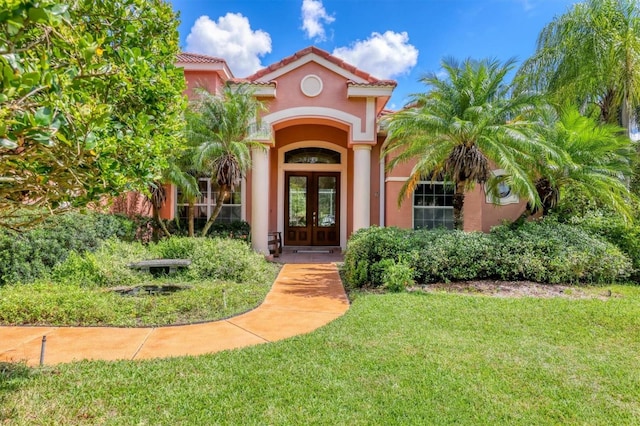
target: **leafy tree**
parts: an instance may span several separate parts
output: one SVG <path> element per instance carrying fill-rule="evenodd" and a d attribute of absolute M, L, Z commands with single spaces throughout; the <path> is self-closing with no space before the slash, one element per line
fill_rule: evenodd
<path fill-rule="evenodd" d="M 518 73 L 524 84 L 545 93 L 550 93 L 557 104 L 563 104 L 568 100 L 580 106 L 583 113 L 591 107 L 596 108 L 605 123 L 617 123 L 629 130 L 634 120 L 635 113 L 640 105 L 640 4 L 635 0 L 588 0 L 574 4 L 565 14 L 557 17 L 543 29 L 539 36 L 535 54 L 524 63 Z"/>
<path fill-rule="evenodd" d="M 188 128 L 188 138 L 192 144 L 196 145 L 194 163 L 196 171 L 211 177 L 218 187 L 214 209 L 202 231 L 202 236 L 206 235 L 222 208 L 224 200 L 240 183 L 251 166 L 251 147 L 264 147 L 261 143 L 250 139 L 250 126 L 264 107 L 244 85 L 234 88 L 226 86 L 219 95 L 214 95 L 203 89 L 199 90 L 197 99 L 193 102 L 191 113 L 187 114 Z"/>
<path fill-rule="evenodd" d="M 582 115 L 574 105 L 560 109 L 559 113 L 552 107 L 544 109 L 538 128 L 541 135 L 548 143 L 554 146 L 559 155 L 555 157 L 546 157 L 539 165 L 536 185 L 544 214 L 558 204 L 564 192 L 570 190 L 574 196 L 579 195 L 622 215 L 629 220 L 632 216 L 632 195 L 629 189 L 628 181 L 632 173 L 632 160 L 635 154 L 631 141 L 621 133 L 623 129 L 616 125 L 599 123 L 596 119 Z"/>
<path fill-rule="evenodd" d="M 128 190 L 142 190 L 159 177 L 168 164 L 167 157 L 177 143 L 182 120 L 184 79 L 182 71 L 173 66 L 178 49 L 177 18 L 169 3 L 158 0 L 0 0 L 0 225 L 16 227 L 22 225 L 17 216 L 27 208 L 38 218 L 43 211 L 57 212 L 67 207 L 79 207 Z"/>
<path fill-rule="evenodd" d="M 398 203 L 411 194 L 420 180 L 442 176 L 455 185 L 453 207 L 455 228 L 463 228 L 462 212 L 465 194 L 474 184 L 488 182 L 488 187 L 496 196 L 498 179 L 492 176 L 491 167 L 495 165 L 508 173 L 503 179 L 511 186 L 513 191 L 531 200 L 536 205 L 540 202 L 530 171 L 538 156 L 546 150 L 552 152 L 536 139 L 532 130 L 532 123 L 525 118 L 536 108 L 537 97 L 522 93 L 513 93 L 511 85 L 504 83 L 505 76 L 513 67 L 514 61 L 510 60 L 503 64 L 494 60 L 473 61 L 469 59 L 461 63 L 449 59 L 442 62 L 442 67 L 448 76 L 444 79 L 435 74 L 428 75 L 421 80 L 430 88 L 429 92 L 414 95 L 406 108 L 391 115 L 388 120 L 388 136 L 381 153 L 390 158 L 387 165 L 390 170 L 402 162 L 417 160 L 406 183 L 401 188 Z"/>

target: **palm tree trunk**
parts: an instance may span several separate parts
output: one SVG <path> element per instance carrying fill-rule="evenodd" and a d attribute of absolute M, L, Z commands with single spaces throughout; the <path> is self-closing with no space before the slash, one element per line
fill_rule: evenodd
<path fill-rule="evenodd" d="M 223 202 L 225 198 L 227 190 L 225 186 L 221 186 L 219 191 L 218 191 L 215 208 L 210 217 L 206 223 L 202 231 L 202 237 L 206 236 L 209 230 L 218 216 L 223 206 Z"/>
<path fill-rule="evenodd" d="M 190 237 L 194 237 L 195 235 L 195 228 L 194 224 L 195 218 L 195 204 L 193 199 L 188 200 L 187 216 L 188 214 L 188 236 Z"/>
<path fill-rule="evenodd" d="M 465 194 L 465 181 L 456 183 L 455 191 L 452 202 L 453 207 L 454 229 L 463 230 L 464 226 L 463 215 L 463 209 Z"/>
<path fill-rule="evenodd" d="M 154 220 L 159 226 L 163 232 L 166 237 L 171 237 L 171 234 L 166 226 L 165 222 L 164 221 L 160 216 L 159 211 L 159 207 L 154 204 L 152 207 L 153 216 Z"/>

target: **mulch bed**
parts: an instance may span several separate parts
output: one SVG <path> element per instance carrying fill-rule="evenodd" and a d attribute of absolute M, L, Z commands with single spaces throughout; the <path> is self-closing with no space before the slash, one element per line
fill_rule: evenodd
<path fill-rule="evenodd" d="M 586 291 L 579 286 L 558 285 L 550 284 L 543 284 L 527 281 L 503 281 L 480 280 L 476 281 L 455 282 L 447 283 L 438 283 L 416 286 L 409 288 L 408 291 L 421 291 L 431 293 L 442 292 L 494 296 L 495 297 L 538 297 L 543 298 L 560 297 L 576 299 L 591 299 L 595 298 L 604 300 L 612 297 L 611 291 L 603 288 L 601 291 Z"/>

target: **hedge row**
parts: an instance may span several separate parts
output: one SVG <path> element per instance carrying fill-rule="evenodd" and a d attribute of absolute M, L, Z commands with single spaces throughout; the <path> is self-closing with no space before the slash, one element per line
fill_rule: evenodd
<path fill-rule="evenodd" d="M 406 265 L 413 270 L 413 279 L 419 283 L 428 283 L 478 279 L 529 280 L 544 283 L 611 282 L 627 279 L 633 271 L 631 259 L 617 247 L 604 239 L 579 227 L 548 220 L 528 222 L 515 227 L 505 226 L 496 227 L 489 233 L 438 230 L 432 231 L 374 227 L 358 231 L 350 238 L 345 256 L 345 278 L 350 287 L 383 286 L 387 269 L 396 264 Z"/>

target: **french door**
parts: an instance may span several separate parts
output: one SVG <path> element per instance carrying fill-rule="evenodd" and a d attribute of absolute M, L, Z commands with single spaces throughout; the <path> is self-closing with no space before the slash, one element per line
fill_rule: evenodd
<path fill-rule="evenodd" d="M 340 212 L 339 200 L 340 172 L 285 172 L 285 217 L 284 244 L 296 246 L 335 246 L 340 245 L 340 226 L 339 222 Z"/>

